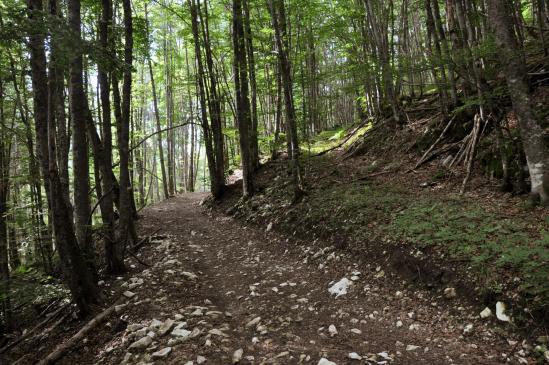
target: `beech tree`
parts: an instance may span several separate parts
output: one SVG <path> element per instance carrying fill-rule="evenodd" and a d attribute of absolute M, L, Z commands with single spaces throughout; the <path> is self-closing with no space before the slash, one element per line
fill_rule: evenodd
<path fill-rule="evenodd" d="M 545 205 L 549 203 L 549 147 L 543 129 L 536 117 L 532 104 L 525 66 L 525 56 L 519 45 L 510 15 L 512 11 L 506 2 L 494 0 L 487 1 L 489 20 L 491 25 L 504 59 L 503 68 L 513 107 L 519 120 L 522 140 L 530 174 L 531 190 L 534 200 L 540 200 Z"/>

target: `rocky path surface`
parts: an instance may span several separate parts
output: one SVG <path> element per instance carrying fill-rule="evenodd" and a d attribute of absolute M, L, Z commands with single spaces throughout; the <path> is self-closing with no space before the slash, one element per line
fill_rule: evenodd
<path fill-rule="evenodd" d="M 146 210 L 141 225 L 142 232 L 151 232 L 160 228 L 159 236 L 140 250 L 139 260 L 151 265 L 146 268 L 135 261 L 131 274 L 118 280 L 131 302 L 117 323 L 114 319 L 97 330 L 97 335 L 89 340 L 90 351 L 74 355 L 64 362 L 103 364 L 291 364 L 329 365 L 334 364 L 533 364 L 528 358 L 528 345 L 495 328 L 507 326 L 493 317 L 481 320 L 478 308 L 469 306 L 454 297 L 451 289 L 443 293 L 422 291 L 392 276 L 386 268 L 314 242 L 305 242 L 275 233 L 273 229 L 247 226 L 236 220 L 210 212 L 198 205 L 204 194 L 194 194 L 171 199 Z"/>

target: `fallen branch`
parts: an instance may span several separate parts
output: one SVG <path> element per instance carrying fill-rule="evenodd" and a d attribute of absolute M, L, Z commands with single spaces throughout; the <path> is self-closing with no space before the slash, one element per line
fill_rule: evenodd
<path fill-rule="evenodd" d="M 454 158 L 449 165 L 450 170 L 455 164 L 459 164 L 465 153 L 470 143 L 469 140 L 471 138 L 471 134 L 469 134 L 461 141 L 462 145 Z"/>
<path fill-rule="evenodd" d="M 142 245 L 154 235 L 160 231 L 162 229 L 160 228 L 159 228 L 153 232 L 149 235 L 143 238 L 137 243 L 131 247 L 130 251 L 135 252 L 136 252 L 138 248 Z"/>
<path fill-rule="evenodd" d="M 138 257 L 137 256 L 135 253 L 130 250 L 128 252 L 130 255 L 131 256 L 142 265 L 146 267 L 151 267 L 152 265 L 145 262 Z"/>
<path fill-rule="evenodd" d="M 363 147 L 366 142 L 366 138 L 362 138 L 360 143 L 358 145 L 356 142 L 352 144 L 348 150 L 344 153 L 344 157 L 343 158 L 344 160 L 355 157 L 358 153 L 362 152 Z M 384 126 L 390 118 L 389 119 L 385 119 L 380 121 L 373 125 L 371 129 L 370 128 L 364 136 L 365 137 L 369 134 L 373 133 L 376 129 Z"/>
<path fill-rule="evenodd" d="M 366 123 L 366 121 L 364 121 L 353 130 L 342 142 L 330 148 L 320 152 L 310 157 L 318 157 L 339 148 L 349 141 Z"/>
<path fill-rule="evenodd" d="M 427 157 L 429 154 L 442 139 L 451 126 L 456 117 L 457 116 L 453 116 L 450 120 L 446 126 L 437 139 L 431 146 L 423 155 L 413 168 L 407 171 L 407 172 L 411 172 L 411 171 L 416 169 L 420 166 L 427 161 Z"/>
<path fill-rule="evenodd" d="M 58 314 L 63 310 L 67 308 L 68 304 L 60 307 L 45 319 L 37 325 L 31 329 L 21 336 L 16 339 L 12 342 L 8 344 L 1 348 L 0 349 L 0 353 L 3 353 L 12 348 L 29 337 L 37 330 L 50 321 Z"/>
<path fill-rule="evenodd" d="M 375 173 L 374 173 L 357 178 L 353 180 L 352 181 L 352 182 L 366 180 L 370 178 L 387 174 L 396 172 L 394 171 L 396 170 L 387 170 Z"/>
<path fill-rule="evenodd" d="M 55 350 L 46 357 L 39 362 L 38 361 L 38 365 L 48 365 L 54 363 L 65 355 L 74 346 L 78 343 L 91 331 L 95 328 L 114 312 L 115 312 L 115 309 L 122 300 L 121 298 L 114 304 L 110 307 L 100 313 L 87 323 L 84 327 L 68 340 L 61 344 L 57 346 Z"/>
<path fill-rule="evenodd" d="M 475 125 L 473 131 L 473 139 L 471 145 L 469 154 L 466 160 L 467 164 L 467 172 L 462 184 L 460 191 L 460 194 L 463 194 L 465 192 L 466 186 L 470 178 L 472 171 L 476 148 L 479 137 L 480 131 L 481 117 L 477 114 L 475 117 Z"/>

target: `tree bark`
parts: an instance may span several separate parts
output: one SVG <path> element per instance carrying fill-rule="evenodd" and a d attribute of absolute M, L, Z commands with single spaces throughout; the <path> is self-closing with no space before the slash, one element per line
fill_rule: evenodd
<path fill-rule="evenodd" d="M 86 255 L 85 259 L 92 271 L 95 267 L 93 250 L 91 247 L 91 232 L 88 223 L 91 212 L 89 194 L 90 187 L 89 182 L 89 167 L 88 144 L 86 136 L 86 123 L 87 107 L 86 94 L 84 93 L 83 70 L 81 35 L 81 7 L 80 0 L 69 0 L 68 5 L 68 17 L 69 27 L 76 37 L 78 43 L 72 47 L 73 51 L 71 55 L 69 70 L 69 100 L 71 116 L 73 141 L 72 145 L 73 163 L 74 212 L 76 237 L 81 250 Z M 50 142 L 50 148 L 54 147 Z"/>
<path fill-rule="evenodd" d="M 286 129 L 288 145 L 288 151 L 292 176 L 294 195 L 294 202 L 300 200 L 303 195 L 302 180 L 299 159 L 299 145 L 298 141 L 296 119 L 292 87 L 293 89 L 291 66 L 288 54 L 288 46 L 286 26 L 286 18 L 283 0 L 268 0 L 268 6 L 274 30 L 276 43 L 278 52 L 278 59 L 285 103 L 286 123 Z"/>
<path fill-rule="evenodd" d="M 200 115 L 207 160 L 208 164 L 208 168 L 211 187 L 211 192 L 214 198 L 219 199 L 223 193 L 224 187 L 224 178 L 220 181 L 220 175 L 217 168 L 217 155 L 214 149 L 214 144 L 211 129 L 208 122 L 207 113 L 205 79 L 203 63 L 201 51 L 201 45 L 198 24 L 198 15 L 197 6 L 194 0 L 189 0 L 188 4 L 190 8 L 193 38 L 195 49 L 195 54 L 197 70 L 197 78 L 200 107 Z"/>
<path fill-rule="evenodd" d="M 245 198 L 253 195 L 254 191 L 253 177 L 254 163 L 251 147 L 250 138 L 251 123 L 250 104 L 248 93 L 248 84 L 246 52 L 245 36 L 244 32 L 242 8 L 242 0 L 233 0 L 232 7 L 234 67 L 234 77 L 237 112 L 237 124 L 239 132 L 239 137 L 243 182 L 243 195 Z"/>
<path fill-rule="evenodd" d="M 258 131 L 258 121 L 257 98 L 257 88 L 254 51 L 253 40 L 251 28 L 249 0 L 242 0 L 244 16 L 244 31 L 246 46 L 247 61 L 249 73 L 249 79 L 251 95 L 250 97 L 251 101 L 251 122 L 249 130 L 250 150 L 252 166 L 255 171 L 259 166 L 259 156 Z"/>
<path fill-rule="evenodd" d="M 120 187 L 120 198 L 119 209 L 120 213 L 119 224 L 119 243 L 125 245 L 134 243 L 137 239 L 133 218 L 132 205 L 133 196 L 129 168 L 129 146 L 130 108 L 132 84 L 133 42 L 133 24 L 131 4 L 131 0 L 122 0 L 125 42 L 124 49 L 124 66 L 122 96 L 120 116 L 117 120 L 117 135 L 120 159 L 120 163 L 119 167 L 120 171 L 119 183 Z"/>
<path fill-rule="evenodd" d="M 45 32 L 43 25 L 43 10 L 41 0 L 28 0 L 27 5 L 28 16 L 32 31 L 29 37 L 29 44 L 34 107 L 35 126 L 40 155 L 42 175 L 49 180 L 52 218 L 57 245 L 64 276 L 73 298 L 82 314 L 87 314 L 90 310 L 89 305 L 97 300 L 96 296 L 97 290 L 91 273 L 82 256 L 69 214 L 71 208 L 63 197 L 62 184 L 58 174 L 57 164 L 55 160 L 55 138 L 48 138 L 48 131 L 51 131 L 51 136 L 55 136 L 55 129 L 53 125 L 48 125 L 48 100 L 45 47 L 44 48 Z"/>
<path fill-rule="evenodd" d="M 101 141 L 97 138 L 97 134 L 93 123 L 88 123 L 90 130 L 90 139 L 93 140 L 95 136 L 97 140 L 94 144 L 93 142 L 95 158 L 98 162 L 101 173 L 101 177 L 103 196 L 97 198 L 102 200 L 100 204 L 103 224 L 106 270 L 112 274 L 119 274 L 125 271 L 125 267 L 123 257 L 123 243 L 116 241 L 114 222 L 114 185 L 112 169 L 112 127 L 109 74 L 106 65 L 98 65 L 98 77 L 100 92 L 102 119 L 101 117 L 102 126 L 101 130 L 102 136 Z M 110 0 L 102 0 L 101 20 L 99 26 L 99 37 L 100 45 L 108 56 L 112 57 L 112 49 L 113 45 L 112 34 L 112 4 Z"/>
<path fill-rule="evenodd" d="M 161 130 L 160 114 L 158 106 L 158 102 L 157 93 L 152 64 L 150 52 L 150 46 L 147 42 L 147 60 L 152 90 L 154 112 L 158 136 L 157 137 L 159 141 L 158 146 L 159 155 L 162 178 L 162 183 L 164 198 L 167 199 L 169 198 L 168 181 L 165 164 Z M 146 31 L 147 35 L 147 40 L 149 36 L 147 12 L 145 12 L 145 17 L 147 25 Z"/>
<path fill-rule="evenodd" d="M 506 3 L 499 0 L 487 0 L 489 20 L 497 42 L 500 49 L 503 62 L 503 68 L 512 102 L 513 108 L 519 120 L 522 141 L 530 175 L 531 187 L 531 193 L 534 200 L 540 200 L 543 205 L 549 204 L 549 154 L 548 143 L 542 127 L 537 119 L 534 111 L 528 86 L 525 57 L 514 32 L 510 9 L 506 7 Z"/>
<path fill-rule="evenodd" d="M 5 324 L 7 328 L 11 328 L 12 322 L 12 313 L 10 295 L 10 276 L 8 250 L 8 240 L 7 223 L 6 219 L 8 212 L 8 207 L 10 164 L 11 136 L 6 135 L 6 120 L 4 112 L 4 88 L 2 80 L 0 78 L 0 172 L 0 286 L 2 294 L 1 299 L 1 306 Z"/>
<path fill-rule="evenodd" d="M 215 158 L 215 176 L 216 180 L 215 187 L 217 191 L 215 195 L 222 196 L 225 187 L 224 138 L 222 131 L 223 126 L 218 85 L 217 73 L 214 67 L 209 30 L 208 3 L 204 1 L 204 17 L 202 13 L 200 1 L 196 1 L 196 9 L 200 22 L 203 41 L 202 45 L 204 49 L 206 58 L 207 73 L 209 81 L 209 89 L 208 84 L 205 79 L 204 85 L 207 89 L 206 96 L 207 96 L 210 119 L 210 127 L 213 144 L 213 150 Z"/>

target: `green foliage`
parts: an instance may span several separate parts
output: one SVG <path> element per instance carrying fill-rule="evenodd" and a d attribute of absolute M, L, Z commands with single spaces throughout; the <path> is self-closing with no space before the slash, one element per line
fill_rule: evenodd
<path fill-rule="evenodd" d="M 24 265 L 21 265 L 15 269 L 15 273 L 20 274 L 25 274 L 31 272 L 32 272 L 33 269 Z"/>
<path fill-rule="evenodd" d="M 229 138 L 236 139 L 239 133 L 237 128 L 231 127 L 226 127 L 222 129 L 222 132 L 225 136 Z"/>

